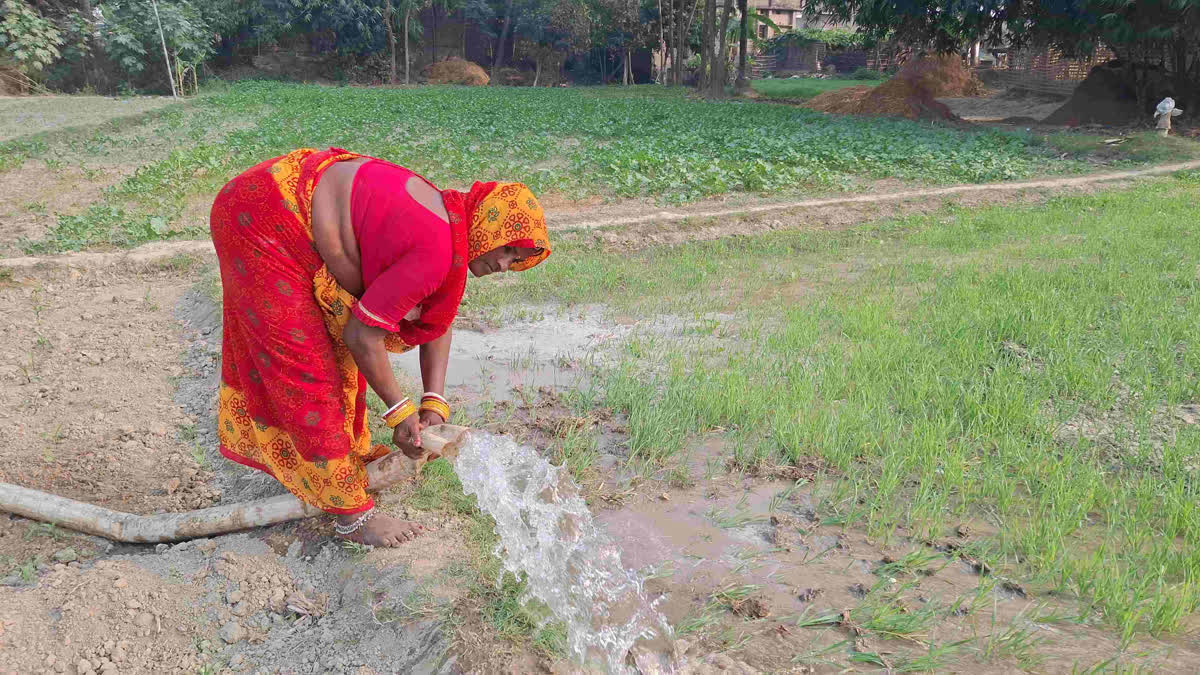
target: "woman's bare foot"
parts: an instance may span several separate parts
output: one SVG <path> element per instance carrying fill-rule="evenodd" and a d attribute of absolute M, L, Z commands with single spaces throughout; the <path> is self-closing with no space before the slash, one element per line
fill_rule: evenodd
<path fill-rule="evenodd" d="M 337 535 L 346 540 L 367 545 L 381 547 L 395 547 L 412 540 L 424 532 L 423 526 L 415 522 L 402 520 L 389 515 L 381 511 L 375 511 L 373 515 L 359 528 L 351 533 Z M 357 520 L 363 514 L 352 514 L 337 517 L 337 523 L 344 527 L 349 526 Z"/>

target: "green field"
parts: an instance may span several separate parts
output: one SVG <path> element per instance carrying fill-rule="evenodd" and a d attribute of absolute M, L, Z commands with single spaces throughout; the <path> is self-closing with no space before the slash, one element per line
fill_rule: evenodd
<path fill-rule="evenodd" d="M 826 92 L 853 86 L 877 86 L 881 81 L 842 79 L 832 79 L 804 78 L 799 78 L 752 80 L 752 88 L 762 96 L 767 98 L 794 101 L 804 101 Z"/>
<path fill-rule="evenodd" d="M 248 82 L 213 91 L 186 105 L 170 107 L 139 121 L 16 139 L 2 147 L 7 169 L 38 160 L 57 171 L 117 157 L 137 170 L 104 192 L 101 199 L 84 213 L 63 217 L 45 240 L 24 243 L 29 252 L 51 252 L 100 245 L 126 246 L 167 237 L 203 235 L 206 201 L 222 183 L 247 166 L 299 147 L 342 147 L 380 156 L 414 168 L 440 184 L 465 186 L 478 179 L 511 179 L 566 197 L 642 198 L 675 203 L 738 192 L 774 194 L 851 189 L 863 181 L 886 178 L 928 183 L 986 182 L 1021 178 L 1045 172 L 1083 169 L 1084 162 L 1056 160 L 1036 139 L 986 130 L 965 131 L 902 120 L 867 120 L 830 116 L 788 106 L 746 102 L 693 101 L 682 91 L 658 87 L 549 89 L 465 88 L 373 89 Z"/>
<path fill-rule="evenodd" d="M 1001 524 L 996 535 L 972 552 L 994 568 L 1082 602 L 1079 622 L 1103 619 L 1125 634 L 1181 630 L 1200 601 L 1200 428 L 1179 407 L 1200 401 L 1200 276 L 1195 204 L 1200 197 L 1200 174 L 1195 172 L 1122 192 L 1057 199 L 1049 207 L 955 210 L 834 234 L 793 232 L 603 256 L 563 246 L 553 264 L 471 295 L 470 305 L 481 309 L 521 302 L 575 304 L 606 302 L 623 315 L 697 317 L 678 340 L 652 331 L 635 338 L 588 396 L 629 416 L 633 465 L 651 472 L 670 465 L 683 447 L 710 429 L 732 429 L 732 465 L 749 471 L 818 455 L 842 472 L 822 506 L 821 516 L 888 541 L 899 528 L 918 540 L 935 537 L 953 523 L 977 515 Z"/>

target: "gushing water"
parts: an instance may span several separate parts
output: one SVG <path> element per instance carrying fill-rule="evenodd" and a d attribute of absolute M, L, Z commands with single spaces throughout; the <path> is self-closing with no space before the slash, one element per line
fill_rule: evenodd
<path fill-rule="evenodd" d="M 557 619 L 566 623 L 568 647 L 573 658 L 585 667 L 606 669 L 610 673 L 635 672 L 628 663 L 635 660 L 641 672 L 672 672 L 671 628 L 646 595 L 640 574 L 621 565 L 620 550 L 596 525 L 568 472 L 548 463 L 531 448 L 484 432 L 470 432 L 460 447 L 455 469 L 467 494 L 475 495 L 480 508 L 494 518 L 499 541 L 496 551 L 507 571 L 526 578 L 524 603 L 532 597 L 546 605 Z"/>

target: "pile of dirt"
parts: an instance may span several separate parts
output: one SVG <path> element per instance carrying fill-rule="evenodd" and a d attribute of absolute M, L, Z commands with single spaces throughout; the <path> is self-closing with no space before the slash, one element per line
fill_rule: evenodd
<path fill-rule="evenodd" d="M 434 63 L 429 66 L 425 78 L 429 84 L 451 84 L 471 86 L 484 86 L 489 84 L 490 78 L 483 68 L 472 62 L 455 57 L 446 60 Z"/>
<path fill-rule="evenodd" d="M 863 102 L 866 98 L 876 88 L 869 86 L 852 86 L 823 93 L 809 100 L 804 106 L 818 111 L 839 114 L 860 114 L 863 109 Z"/>
<path fill-rule="evenodd" d="M 986 89 L 956 55 L 939 55 L 910 62 L 893 78 L 877 87 L 850 87 L 825 93 L 811 99 L 805 106 L 818 111 L 842 114 L 857 114 L 905 117 L 911 119 L 957 119 L 948 107 L 936 100 L 940 97 L 964 97 L 982 95 Z"/>
<path fill-rule="evenodd" d="M 1069 100 L 1042 121 L 1047 124 L 1074 126 L 1086 124 L 1119 125 L 1150 120 L 1151 107 L 1166 96 L 1177 96 L 1163 70 L 1115 60 L 1094 67 L 1078 86 Z M 1145 100 L 1150 102 L 1145 110 L 1138 102 L 1138 86 L 1145 88 Z"/>

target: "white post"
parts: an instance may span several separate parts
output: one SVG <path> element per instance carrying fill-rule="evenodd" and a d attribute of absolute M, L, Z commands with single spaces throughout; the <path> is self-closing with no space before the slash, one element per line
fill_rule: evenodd
<path fill-rule="evenodd" d="M 168 74 L 168 78 L 171 84 L 172 95 L 174 99 L 179 97 L 175 82 L 174 73 L 173 73 L 162 26 L 156 0 L 151 0 L 155 14 L 161 43 L 163 48 L 164 58 Z"/>

